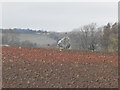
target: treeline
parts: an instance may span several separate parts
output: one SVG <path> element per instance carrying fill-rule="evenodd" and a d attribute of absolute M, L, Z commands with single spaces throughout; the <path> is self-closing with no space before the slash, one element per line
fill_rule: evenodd
<path fill-rule="evenodd" d="M 50 33 L 45 30 L 38 30 L 28 29 L 30 28 L 26 29 L 18 28 L 14 28 L 10 30 L 18 31 L 22 33 L 22 32 L 25 33 Z"/>
<path fill-rule="evenodd" d="M 118 36 L 119 36 L 118 33 L 118 27 L 120 27 L 120 24 L 116 23 L 112 24 L 108 23 L 107 25 L 100 27 L 96 27 L 98 26 L 94 23 L 91 23 L 91 24 L 83 26 L 84 27 L 77 28 L 75 29 L 71 32 L 61 33 L 53 32 L 49 32 L 48 36 L 53 39 L 56 40 L 56 43 L 50 46 L 56 47 L 57 45 L 57 41 L 65 36 L 69 36 L 70 37 L 71 49 L 80 50 L 87 50 L 100 51 L 113 52 L 117 52 L 118 50 Z M 11 30 L 4 29 L 6 30 L 2 30 L 2 43 L 3 45 L 7 45 L 19 47 L 39 47 L 37 46 L 37 42 L 35 43 L 31 42 L 27 40 L 23 41 L 20 41 L 19 37 L 18 37 L 20 34 L 19 30 L 13 30 L 9 29 Z"/>
<path fill-rule="evenodd" d="M 111 24 L 109 23 L 106 25 L 102 27 L 97 28 L 96 24 L 95 23 L 91 23 L 91 24 L 83 26 L 82 28 L 78 28 L 74 30 L 71 32 L 70 32 L 69 36 L 71 40 L 71 46 L 72 44 L 71 48 L 73 49 L 88 50 L 104 51 L 109 52 L 117 52 L 118 50 L 118 23 Z"/>
<path fill-rule="evenodd" d="M 20 32 L 15 30 L 7 29 L 3 30 L 2 31 L 2 45 L 8 45 L 18 47 L 37 47 L 37 44 L 35 43 L 30 42 L 29 40 L 21 41 L 20 40 L 18 37 L 20 34 Z"/>

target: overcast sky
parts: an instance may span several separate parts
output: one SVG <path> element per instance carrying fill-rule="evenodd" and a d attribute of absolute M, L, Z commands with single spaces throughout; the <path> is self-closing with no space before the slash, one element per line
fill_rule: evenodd
<path fill-rule="evenodd" d="M 5 28 L 26 28 L 37 29 L 37 30 L 41 29 L 49 31 L 57 31 L 61 32 L 66 31 L 70 31 L 81 26 L 92 23 L 92 22 L 97 23 L 98 26 L 101 26 L 107 24 L 108 22 L 113 23 L 117 21 L 118 19 L 118 3 L 116 2 L 84 2 L 86 3 L 78 2 L 55 2 L 43 2 L 31 3 L 27 2 L 29 3 L 3 3 L 2 6 L 2 27 Z"/>

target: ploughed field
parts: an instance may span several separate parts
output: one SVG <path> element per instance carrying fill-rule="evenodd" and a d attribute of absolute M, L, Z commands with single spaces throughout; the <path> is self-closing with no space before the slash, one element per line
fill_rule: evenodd
<path fill-rule="evenodd" d="M 46 48 L 24 48 L 6 47 L 2 47 L 2 78 L 3 76 L 2 84 L 3 88 L 117 88 L 118 86 L 118 57 L 117 53 L 108 53 L 87 51 L 73 50 L 67 50 L 59 51 L 58 49 Z"/>

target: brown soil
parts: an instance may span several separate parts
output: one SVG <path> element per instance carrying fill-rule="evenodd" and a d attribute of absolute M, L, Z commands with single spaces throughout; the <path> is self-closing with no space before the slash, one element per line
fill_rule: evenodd
<path fill-rule="evenodd" d="M 24 48 L 6 47 L 2 47 L 2 65 L 3 74 L 2 72 L 3 82 L 3 88 L 117 88 L 118 86 L 118 55 L 114 53 L 109 53 L 85 51 L 66 50 L 60 51 L 56 49 L 48 48 L 47 49 L 43 48 L 38 48 L 40 49 L 34 48 Z"/>

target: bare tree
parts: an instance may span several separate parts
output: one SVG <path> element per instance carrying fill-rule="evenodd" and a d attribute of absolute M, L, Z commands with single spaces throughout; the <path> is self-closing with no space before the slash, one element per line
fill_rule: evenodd
<path fill-rule="evenodd" d="M 110 42 L 109 38 L 110 36 L 110 31 L 111 27 L 109 23 L 105 26 L 104 27 L 103 33 L 104 32 L 102 40 L 102 45 L 105 51 L 108 51 L 108 49 Z"/>
<path fill-rule="evenodd" d="M 69 36 L 70 37 L 72 46 L 71 45 L 72 49 L 77 49 L 90 50 L 88 49 L 93 50 L 97 49 L 97 47 L 100 47 L 100 40 L 102 33 L 101 29 L 96 27 L 96 24 L 95 23 L 91 23 L 91 24 L 83 26 L 82 28 L 75 29 L 76 31 L 71 32 Z"/>

